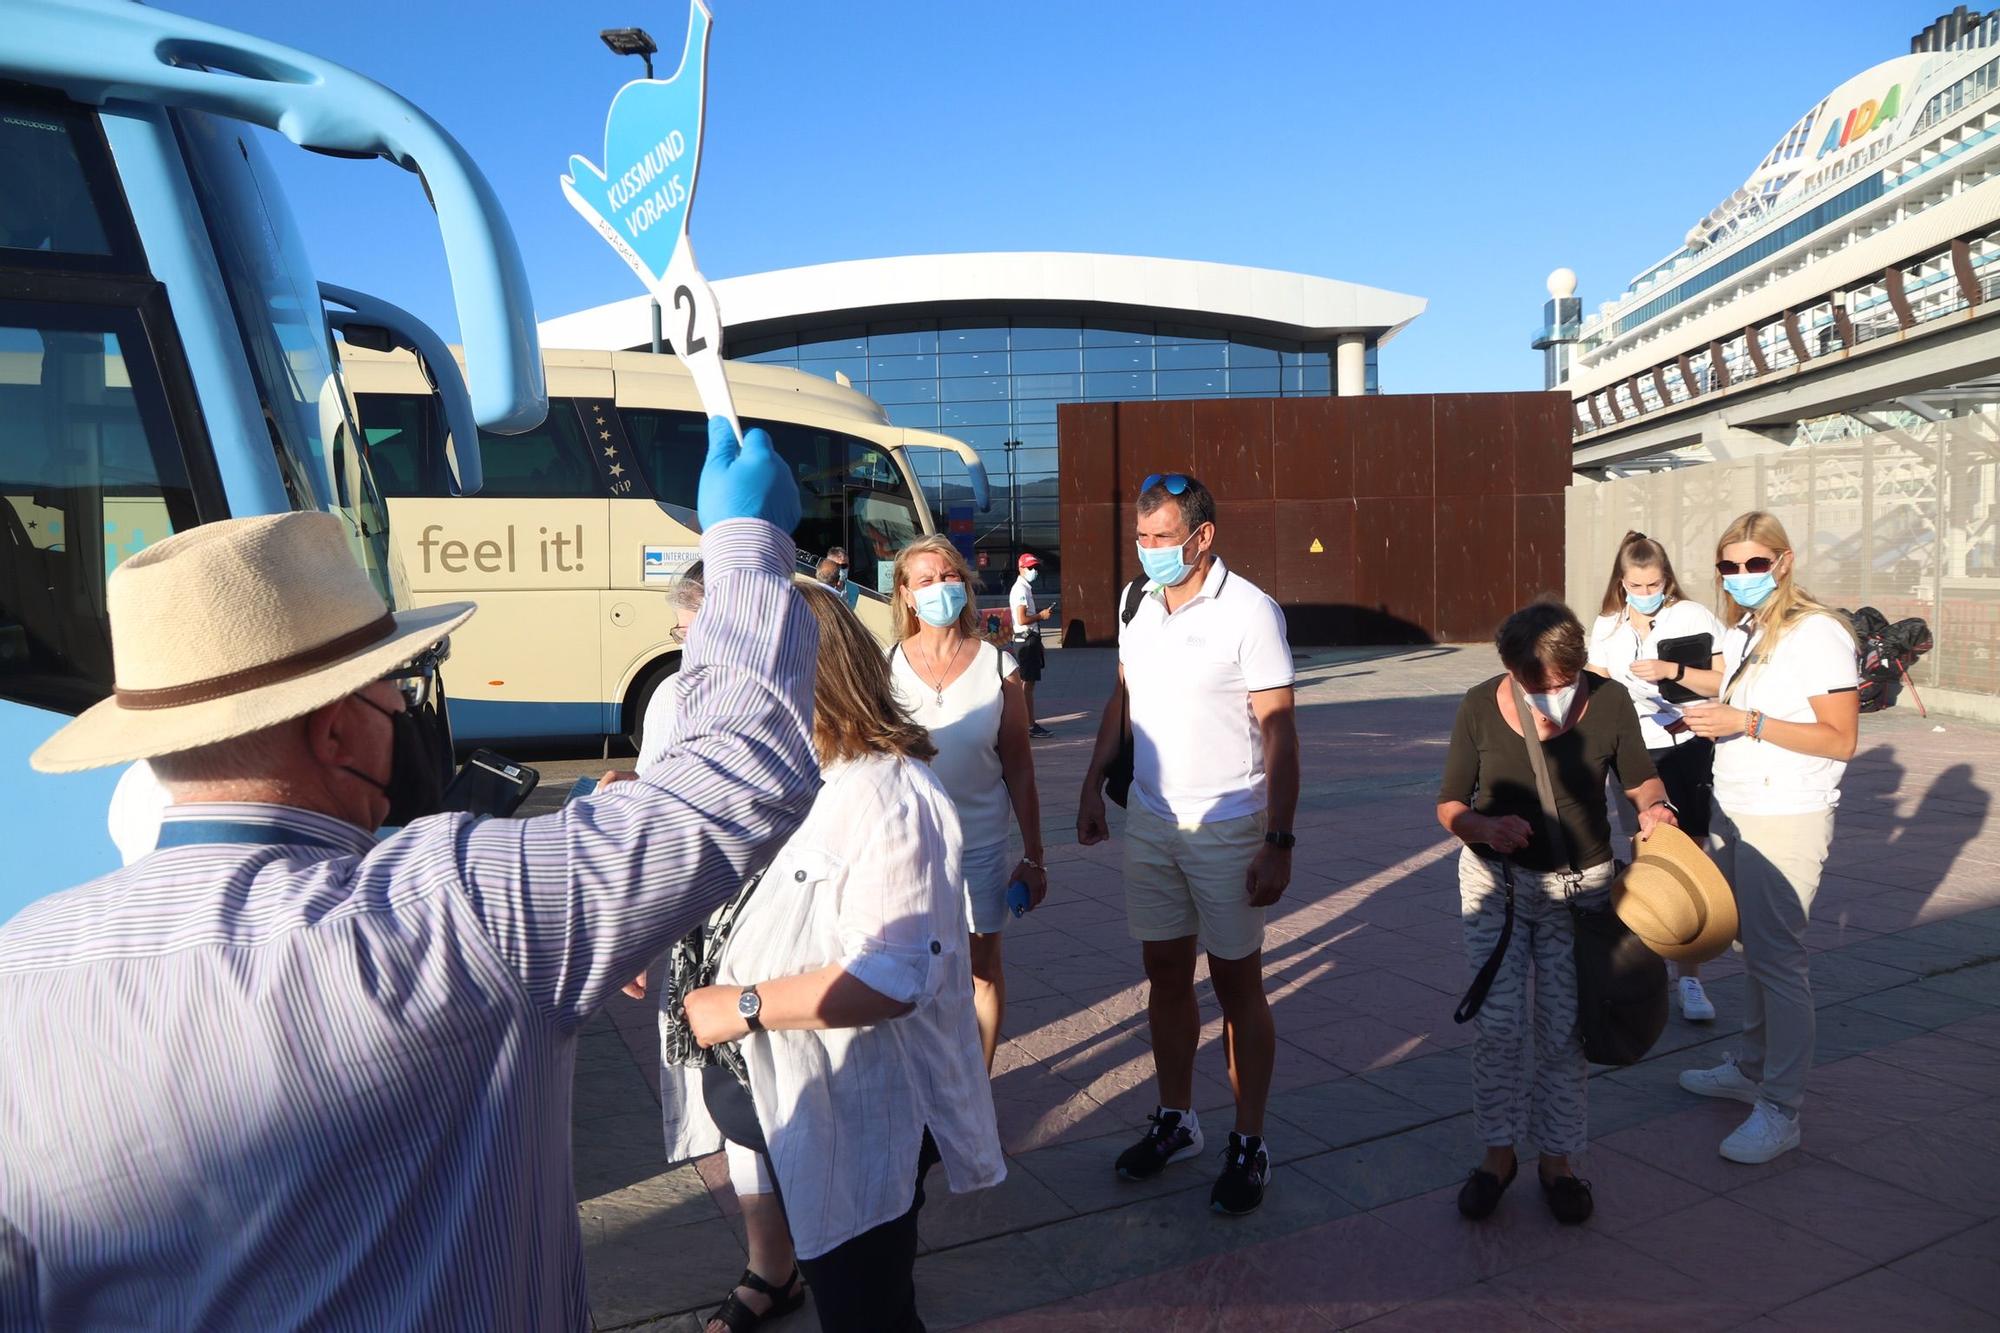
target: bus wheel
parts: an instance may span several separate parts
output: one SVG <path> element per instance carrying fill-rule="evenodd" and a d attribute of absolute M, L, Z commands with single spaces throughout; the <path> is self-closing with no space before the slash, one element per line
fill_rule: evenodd
<path fill-rule="evenodd" d="M 632 690 L 626 714 L 628 727 L 626 738 L 636 754 L 642 752 L 645 719 L 655 694 L 679 669 L 681 654 L 675 653 L 665 657 L 648 669 Z"/>

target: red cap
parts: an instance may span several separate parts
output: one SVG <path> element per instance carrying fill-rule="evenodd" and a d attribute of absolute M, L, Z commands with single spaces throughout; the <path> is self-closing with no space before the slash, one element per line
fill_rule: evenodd
<path fill-rule="evenodd" d="M 1023 553 L 1017 561 L 1017 568 L 1024 569 L 1036 567 L 1041 563 L 1036 556 L 1030 553 Z"/>

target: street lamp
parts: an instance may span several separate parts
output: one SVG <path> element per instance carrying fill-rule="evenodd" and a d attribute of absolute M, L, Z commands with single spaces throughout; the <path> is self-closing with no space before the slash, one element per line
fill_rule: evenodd
<path fill-rule="evenodd" d="M 1009 489 L 1009 515 L 1010 561 L 1017 561 L 1020 554 L 1020 545 L 1018 515 L 1018 484 L 1014 458 L 1015 451 L 1023 447 L 1023 442 L 1017 439 L 1007 439 L 1001 446 L 1007 458 Z"/>
<path fill-rule="evenodd" d="M 637 55 L 643 59 L 646 80 L 654 77 L 652 58 L 658 51 L 657 44 L 642 27 L 604 29 L 600 33 L 601 40 L 614 54 L 622 56 Z M 656 297 L 650 300 L 651 330 L 650 351 L 656 355 L 662 352 L 662 310 Z"/>

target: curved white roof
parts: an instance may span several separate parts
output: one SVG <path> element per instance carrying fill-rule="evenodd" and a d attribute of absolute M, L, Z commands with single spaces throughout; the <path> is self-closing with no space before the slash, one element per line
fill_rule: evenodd
<path fill-rule="evenodd" d="M 1331 340 L 1341 333 L 1367 333 L 1383 343 L 1427 308 L 1425 299 L 1352 283 L 1290 272 L 1204 262 L 1103 254 L 1044 252 L 987 252 L 845 261 L 721 279 L 712 283 L 726 327 L 738 339 L 815 328 L 844 319 L 1046 311 L 1187 323 L 1220 331 L 1303 341 Z M 547 346 L 616 349 L 644 346 L 650 339 L 649 297 L 638 296 L 543 321 L 539 333 Z"/>

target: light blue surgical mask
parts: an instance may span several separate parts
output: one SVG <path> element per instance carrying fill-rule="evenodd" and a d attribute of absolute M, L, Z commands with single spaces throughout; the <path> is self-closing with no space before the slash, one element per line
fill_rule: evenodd
<path fill-rule="evenodd" d="M 1762 604 L 1776 590 L 1777 582 L 1773 573 L 1768 571 L 1760 574 L 1745 574 L 1724 576 L 1723 581 L 1724 589 L 1737 604 L 1746 609 L 1754 609 Z"/>
<path fill-rule="evenodd" d="M 1626 591 L 1625 598 L 1628 604 L 1632 609 L 1644 615 L 1652 615 L 1661 608 L 1665 600 L 1665 591 L 1643 596 Z"/>
<path fill-rule="evenodd" d="M 1139 543 L 1136 548 L 1142 570 L 1151 582 L 1162 587 L 1176 586 L 1192 572 L 1192 567 L 1182 558 L 1188 544 L 1185 540 L 1180 546 L 1152 548 Z"/>
<path fill-rule="evenodd" d="M 966 585 L 961 582 L 947 581 L 933 584 L 914 590 L 914 603 L 917 614 L 925 623 L 937 628 L 948 628 L 957 622 L 967 604 L 968 596 Z"/>

